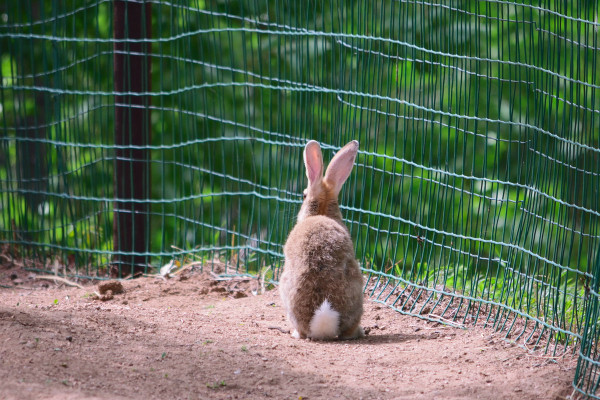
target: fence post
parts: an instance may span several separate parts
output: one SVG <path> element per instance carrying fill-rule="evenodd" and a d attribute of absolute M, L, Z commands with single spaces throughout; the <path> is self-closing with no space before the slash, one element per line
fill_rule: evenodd
<path fill-rule="evenodd" d="M 151 44 L 144 40 L 151 37 L 151 4 L 144 2 L 131 2 L 123 0 L 115 0 L 113 4 L 114 51 L 115 128 L 114 199 L 113 239 L 115 255 L 113 260 L 112 275 L 119 276 L 144 271 L 147 265 L 147 253 L 149 249 L 149 205 L 147 201 L 150 196 L 150 152 L 147 148 L 151 141 L 150 112 L 150 97 L 147 93 L 151 91 L 150 78 L 150 62 Z"/>

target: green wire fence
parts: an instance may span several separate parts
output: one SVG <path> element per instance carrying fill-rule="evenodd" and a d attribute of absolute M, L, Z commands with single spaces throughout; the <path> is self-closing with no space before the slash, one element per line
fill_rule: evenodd
<path fill-rule="evenodd" d="M 365 290 L 371 298 L 404 313 L 449 324 L 491 326 L 522 345 L 557 356 L 578 350 L 580 359 L 573 386 L 580 394 L 595 398 L 600 383 L 598 341 L 600 258 L 600 58 L 598 2 L 512 1 L 252 1 L 95 1 L 77 2 L 4 1 L 0 6 L 0 241 L 4 260 L 21 259 L 28 268 L 97 279 L 155 271 L 164 265 L 197 263 L 227 274 L 261 274 L 276 283 L 282 266 L 282 246 L 298 212 L 305 183 L 301 152 L 308 139 L 321 141 L 326 161 L 352 138 L 360 142 L 357 164 L 339 200 L 367 280 Z"/>

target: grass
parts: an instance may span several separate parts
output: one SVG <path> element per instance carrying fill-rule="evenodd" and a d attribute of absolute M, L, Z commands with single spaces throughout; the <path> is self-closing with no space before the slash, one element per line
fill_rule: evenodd
<path fill-rule="evenodd" d="M 423 314 L 423 310 L 427 311 L 425 317 L 434 311 L 427 304 L 433 304 L 433 308 L 444 311 L 451 304 L 477 311 L 477 318 L 483 318 L 491 324 L 505 324 L 508 316 L 514 314 L 510 309 L 519 311 L 535 324 L 535 320 L 541 321 L 551 327 L 535 329 L 550 330 L 548 336 L 560 343 L 571 344 L 576 340 L 576 335 L 581 333 L 584 321 L 584 313 L 583 309 L 586 293 L 586 285 L 572 273 L 564 272 L 550 276 L 528 273 L 510 268 L 508 264 L 500 263 L 486 270 L 464 265 L 448 265 L 433 268 L 425 263 L 417 263 L 412 268 L 388 262 L 388 268 L 383 272 L 371 269 L 367 270 L 375 280 L 383 278 L 385 283 L 380 283 L 379 288 L 388 287 L 370 294 L 380 297 L 385 292 L 384 298 L 397 302 L 396 307 L 412 313 Z M 399 293 L 405 297 L 392 295 L 391 293 Z M 458 311 L 453 316 L 457 319 Z"/>

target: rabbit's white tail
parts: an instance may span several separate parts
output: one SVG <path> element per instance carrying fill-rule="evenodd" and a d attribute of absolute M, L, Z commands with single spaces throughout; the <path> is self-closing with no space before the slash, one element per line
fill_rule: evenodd
<path fill-rule="evenodd" d="M 310 322 L 309 327 L 310 332 L 309 337 L 316 340 L 334 339 L 339 333 L 339 312 L 335 311 L 327 299 L 326 299 L 316 311 Z"/>

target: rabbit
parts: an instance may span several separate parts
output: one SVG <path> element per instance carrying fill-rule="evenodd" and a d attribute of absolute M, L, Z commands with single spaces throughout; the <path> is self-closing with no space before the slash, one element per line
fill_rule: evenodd
<path fill-rule="evenodd" d="M 359 145 L 358 141 L 352 141 L 344 146 L 332 159 L 324 176 L 322 154 L 319 142 L 311 141 L 306 144 L 304 156 L 308 186 L 304 192 L 304 200 L 298 215 L 296 224 L 290 233 L 284 246 L 284 268 L 280 281 L 279 291 L 289 321 L 294 329 L 292 336 L 296 338 L 319 340 L 348 339 L 355 339 L 365 336 L 360 322 L 363 311 L 363 278 L 355 255 L 353 242 L 348 229 L 343 222 L 338 203 L 338 196 L 342 186 L 351 173 Z"/>

